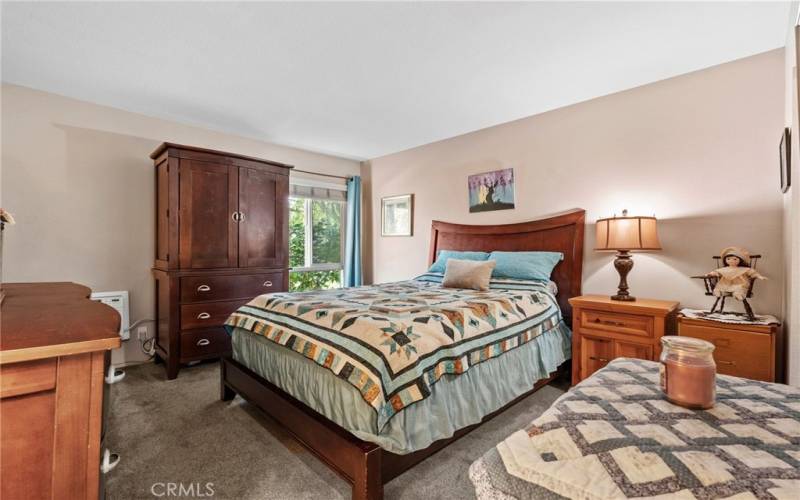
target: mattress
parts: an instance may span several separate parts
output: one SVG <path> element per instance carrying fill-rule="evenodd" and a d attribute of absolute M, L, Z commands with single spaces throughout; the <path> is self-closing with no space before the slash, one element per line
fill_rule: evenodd
<path fill-rule="evenodd" d="M 259 297 L 229 318 L 234 359 L 358 437 L 401 455 L 429 446 L 434 441 L 451 436 L 456 430 L 474 423 L 531 389 L 532 385 L 549 374 L 570 357 L 571 334 L 546 283 L 507 280 L 493 283 L 490 292 L 442 288 L 436 276 L 428 275 L 406 282 L 323 292 L 278 294 Z M 374 365 L 366 365 L 357 379 L 346 365 L 362 363 L 377 351 L 380 355 Z M 405 384 L 392 385 L 392 377 L 403 376 Z M 341 328 L 362 321 L 361 329 Z M 395 342 L 398 331 L 404 335 L 403 342 Z M 384 391 L 376 396 L 364 387 Z M 410 345 L 417 350 L 399 350 Z"/>
<path fill-rule="evenodd" d="M 717 375 L 717 401 L 713 408 L 706 410 L 690 410 L 669 403 L 660 391 L 659 363 L 622 358 L 614 361 L 570 390 L 527 427 L 512 434 L 471 465 L 469 473 L 479 499 L 628 498 L 745 498 L 796 499 L 800 490 L 800 388 L 722 375 Z"/>

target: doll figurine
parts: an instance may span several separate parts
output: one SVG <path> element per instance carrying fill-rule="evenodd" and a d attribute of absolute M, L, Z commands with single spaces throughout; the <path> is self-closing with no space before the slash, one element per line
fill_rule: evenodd
<path fill-rule="evenodd" d="M 754 320 L 755 316 L 747 300 L 753 280 L 757 279 L 762 280 L 768 279 L 750 267 L 750 254 L 741 247 L 727 247 L 720 253 L 723 266 L 705 275 L 705 278 L 716 278 L 716 283 L 713 288 L 712 294 L 717 298 L 710 312 L 714 312 L 720 300 L 722 301 L 719 312 L 723 312 L 725 297 L 732 297 L 743 302 L 744 307 L 750 320 Z"/>

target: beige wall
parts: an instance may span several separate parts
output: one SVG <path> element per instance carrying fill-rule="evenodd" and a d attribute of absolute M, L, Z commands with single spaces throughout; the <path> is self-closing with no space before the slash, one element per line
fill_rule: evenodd
<path fill-rule="evenodd" d="M 785 279 L 783 312 L 785 321 L 784 328 L 787 334 L 788 382 L 794 385 L 800 385 L 800 299 L 800 246 L 800 231 L 797 226 L 800 222 L 800 192 L 796 187 L 800 179 L 800 169 L 797 164 L 800 159 L 800 128 L 798 118 L 798 99 L 797 58 L 795 28 L 800 3 L 793 2 L 788 23 L 785 57 L 785 105 L 784 122 L 792 131 L 791 157 L 792 165 L 792 178 L 794 185 L 783 197 L 784 239 L 785 262 L 784 271 Z"/>
<path fill-rule="evenodd" d="M 344 175 L 363 173 L 365 185 L 365 273 L 370 282 L 404 279 L 425 270 L 431 219 L 480 224 L 516 222 L 577 206 L 587 209 L 587 241 L 584 268 L 584 293 L 611 293 L 617 282 L 611 255 L 593 253 L 594 220 L 628 208 L 633 213 L 658 215 L 664 252 L 636 255 L 630 282 L 635 295 L 677 299 L 688 306 L 707 306 L 699 283 L 686 277 L 709 270 L 711 256 L 730 243 L 742 245 L 765 254 L 761 269 L 771 280 L 758 285 L 754 305 L 758 311 L 781 314 L 784 288 L 784 246 L 781 218 L 789 205 L 796 211 L 799 203 L 784 200 L 776 186 L 776 139 L 784 121 L 784 53 L 778 50 L 373 160 L 364 164 L 183 125 L 10 85 L 2 86 L 2 206 L 13 212 L 19 222 L 5 233 L 4 279 L 8 281 L 70 280 L 84 283 L 96 290 L 130 290 L 132 320 L 152 316 L 153 180 L 149 153 L 164 140 L 238 152 L 295 164 L 298 168 Z M 469 215 L 466 200 L 466 176 L 506 166 L 516 168 L 516 210 Z M 380 237 L 380 197 L 410 192 L 415 194 L 415 235 L 411 238 Z M 134 339 L 115 358 L 116 362 L 143 359 Z"/>
<path fill-rule="evenodd" d="M 516 121 L 372 160 L 365 169 L 370 171 L 372 223 L 372 279 L 376 282 L 409 278 L 425 270 L 431 219 L 474 224 L 512 223 L 575 207 L 587 209 L 583 292 L 609 294 L 616 289 L 618 279 L 610 254 L 593 252 L 595 219 L 628 209 L 634 214 L 657 215 L 663 252 L 637 255 L 629 281 L 635 296 L 680 300 L 685 306 L 710 307 L 700 282 L 688 277 L 711 270 L 711 257 L 728 245 L 740 245 L 765 255 L 759 269 L 771 280 L 757 285 L 753 303 L 757 312 L 780 314 L 783 285 L 782 199 L 777 181 L 777 141 L 783 125 L 783 90 L 784 56 L 781 49 Z M 516 210 L 468 214 L 467 175 L 513 166 L 516 177 Z M 380 237 L 380 197 L 406 193 L 415 194 L 415 235 L 409 238 Z"/>
<path fill-rule="evenodd" d="M 2 85 L 2 206 L 13 213 L 18 223 L 5 231 L 3 273 L 4 281 L 73 281 L 86 284 L 96 291 L 129 290 L 131 320 L 153 317 L 153 281 L 149 270 L 153 262 L 154 234 L 154 175 L 149 155 L 163 140 L 229 151 L 290 163 L 301 169 L 344 175 L 359 174 L 359 162 L 309 152 L 179 124 L 12 85 Z M 114 355 L 114 363 L 144 360 L 133 332 L 132 340 Z"/>

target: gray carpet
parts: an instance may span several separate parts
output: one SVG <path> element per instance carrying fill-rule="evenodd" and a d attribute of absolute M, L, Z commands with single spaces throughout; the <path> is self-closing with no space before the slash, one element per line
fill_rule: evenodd
<path fill-rule="evenodd" d="M 184 369 L 176 380 L 166 381 L 162 366 L 146 364 L 128 368 L 126 379 L 112 387 L 107 446 L 121 456 L 120 465 L 109 475 L 106 487 L 107 497 L 112 500 L 154 498 L 152 491 L 164 497 L 166 483 L 180 483 L 209 497 L 204 487 L 211 482 L 215 499 L 350 499 L 350 486 L 295 441 L 275 422 L 254 406 L 237 397 L 232 403 L 219 401 L 219 371 L 217 362 Z M 467 472 L 473 461 L 512 432 L 522 428 L 546 409 L 565 389 L 560 387 L 547 386 L 386 485 L 385 499 L 450 498 L 475 498 Z"/>

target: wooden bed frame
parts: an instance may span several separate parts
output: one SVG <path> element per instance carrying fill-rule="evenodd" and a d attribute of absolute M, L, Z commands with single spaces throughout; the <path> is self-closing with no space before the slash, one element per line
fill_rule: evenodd
<path fill-rule="evenodd" d="M 352 498 L 358 500 L 378 500 L 383 498 L 383 485 L 418 463 L 550 382 L 559 375 L 563 367 L 549 377 L 535 383 L 531 390 L 485 418 L 479 423 L 459 430 L 450 438 L 439 440 L 428 447 L 405 455 L 399 455 L 384 450 L 375 444 L 361 440 L 226 355 L 221 362 L 221 399 L 228 402 L 238 394 L 271 416 L 288 430 L 303 445 L 342 477 L 353 485 Z M 566 322 L 571 318 L 571 308 L 567 299 L 580 295 L 585 212 L 581 209 L 575 209 L 563 213 L 523 223 L 484 226 L 455 224 L 433 221 L 432 228 L 429 261 L 432 265 L 439 250 L 512 251 L 538 250 L 563 252 L 565 259 L 555 267 L 552 278 L 558 286 L 557 298 Z"/>

